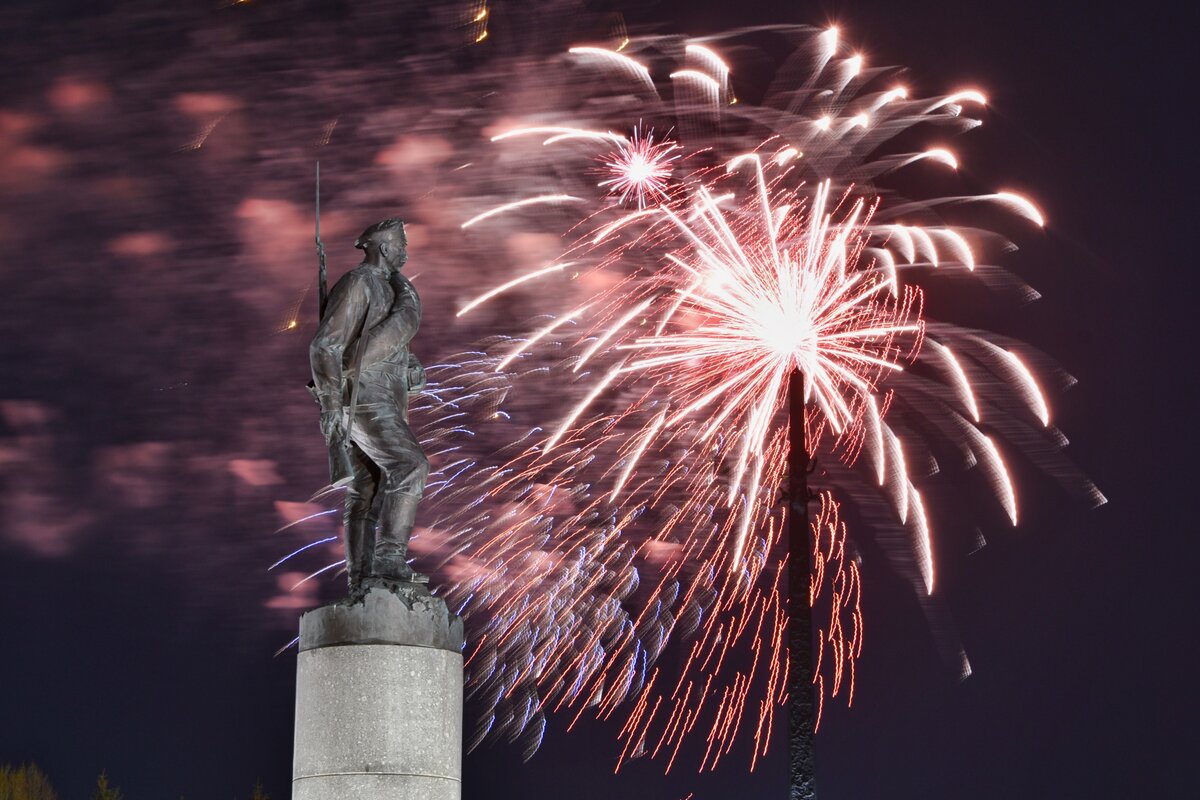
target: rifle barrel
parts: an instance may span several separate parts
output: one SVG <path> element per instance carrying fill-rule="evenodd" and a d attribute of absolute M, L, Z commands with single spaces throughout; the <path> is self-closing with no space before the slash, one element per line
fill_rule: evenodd
<path fill-rule="evenodd" d="M 326 256 L 320 234 L 320 175 L 319 160 L 316 165 L 315 214 L 315 239 L 319 262 L 318 281 L 319 287 L 319 320 L 324 318 L 328 298 Z"/>

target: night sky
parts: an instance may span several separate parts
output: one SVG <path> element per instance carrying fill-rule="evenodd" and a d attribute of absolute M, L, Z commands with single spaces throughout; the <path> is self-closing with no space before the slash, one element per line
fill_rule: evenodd
<path fill-rule="evenodd" d="M 315 41 L 348 69 L 433 45 L 410 34 L 435 16 L 424 4 L 266 0 L 238 9 L 210 0 L 167 3 L 12 1 L 0 13 L 4 90 L 0 97 L 0 246 L 4 279 L 0 412 L 0 763 L 38 762 L 65 798 L 86 797 L 103 768 L 130 798 L 246 798 L 259 778 L 274 799 L 289 796 L 295 653 L 274 656 L 315 594 L 291 597 L 265 568 L 280 555 L 278 503 L 308 497 L 324 464 L 314 408 L 304 395 L 305 340 L 276 332 L 305 285 L 287 270 L 311 271 L 307 153 L 253 151 L 247 143 L 275 128 L 291 88 L 307 104 L 297 73 L 274 54 L 294 36 L 301 60 Z M 1080 382 L 1049 399 L 1073 459 L 1106 493 L 1109 504 L 1090 511 L 1029 469 L 1018 476 L 1024 515 L 1017 530 L 980 523 L 986 546 L 972 553 L 970 529 L 939 548 L 939 590 L 975 671 L 960 684 L 944 662 L 908 586 L 880 560 L 865 562 L 868 637 L 854 707 L 830 712 L 817 741 L 821 798 L 1180 798 L 1194 779 L 1196 557 L 1192 406 L 1194 278 L 1186 245 L 1196 213 L 1191 30 L 1179 16 L 1150 8 L 1032 3 L 801 3 L 695 0 L 688 3 L 606 3 L 634 30 L 705 32 L 754 23 L 834 23 L 875 62 L 907 65 L 913 85 L 927 92 L 978 84 L 990 97 L 983 127 L 953 142 L 971 182 L 1029 192 L 1049 219 L 1045 230 L 1024 229 L 1005 265 L 1044 295 L 1038 302 L 990 312 L 980 324 L 1043 348 Z M 662 774 L 661 762 L 636 762 L 615 776 L 614 725 L 553 719 L 544 747 L 528 764 L 506 744 L 467 756 L 463 797 L 696 798 L 784 796 L 785 750 L 778 746 L 752 776 L 734 759 L 712 775 Z M 356 195 L 331 215 L 326 239 L 334 275 L 353 263 L 347 240 L 398 199 L 383 191 Z M 400 81 L 361 90 L 355 110 L 404 104 Z M 425 314 L 451 313 L 452 287 L 436 283 Z M 187 148 L 215 113 L 211 156 Z M 355 27 L 378 4 L 392 34 Z"/>

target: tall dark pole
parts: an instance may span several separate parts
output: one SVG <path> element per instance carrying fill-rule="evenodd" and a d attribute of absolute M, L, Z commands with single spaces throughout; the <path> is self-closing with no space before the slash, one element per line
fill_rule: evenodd
<path fill-rule="evenodd" d="M 789 800 L 811 800 L 816 797 L 814 745 L 815 710 L 813 688 L 813 652 L 811 610 L 809 594 L 811 567 L 811 548 L 808 509 L 809 492 L 807 482 L 809 459 L 805 438 L 804 375 L 796 368 L 789 377 L 788 392 L 789 427 L 788 502 L 788 604 L 789 668 L 790 781 Z"/>

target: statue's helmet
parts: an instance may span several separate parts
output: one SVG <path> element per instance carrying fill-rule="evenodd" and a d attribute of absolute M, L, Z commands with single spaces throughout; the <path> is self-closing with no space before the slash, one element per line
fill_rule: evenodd
<path fill-rule="evenodd" d="M 369 244 L 388 242 L 396 243 L 403 247 L 407 247 L 407 240 L 404 221 L 396 216 L 369 226 L 358 238 L 354 244 L 355 248 L 366 250 Z"/>

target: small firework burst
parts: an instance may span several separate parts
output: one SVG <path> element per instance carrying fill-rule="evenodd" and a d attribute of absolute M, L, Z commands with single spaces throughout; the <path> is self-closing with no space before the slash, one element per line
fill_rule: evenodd
<path fill-rule="evenodd" d="M 608 176 L 598 184 L 622 205 L 634 202 L 640 210 L 655 202 L 668 199 L 668 185 L 679 156 L 680 145 L 668 139 L 656 143 L 653 129 L 643 134 L 638 125 L 634 130 L 631 138 L 619 144 L 617 149 L 600 158 L 602 174 Z"/>

